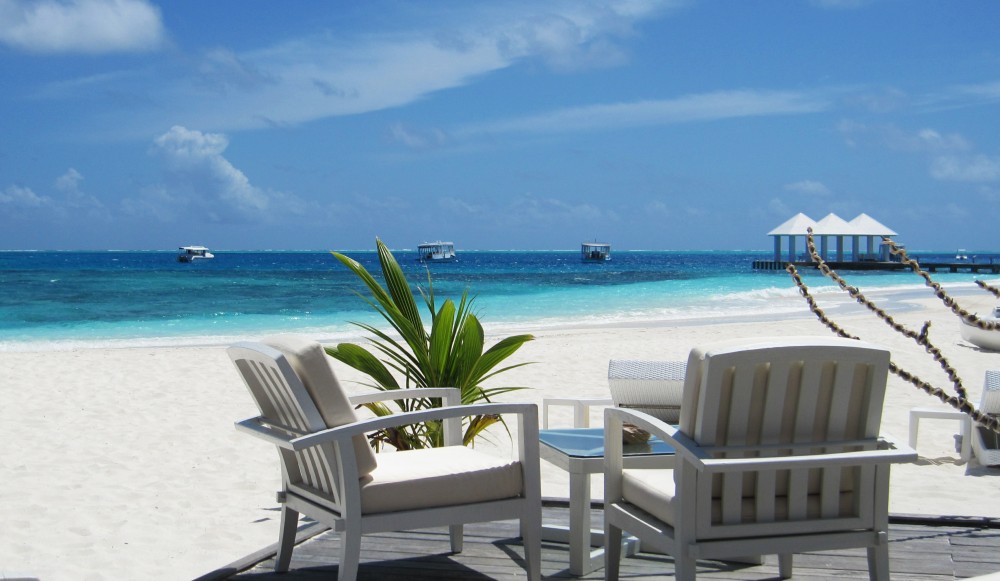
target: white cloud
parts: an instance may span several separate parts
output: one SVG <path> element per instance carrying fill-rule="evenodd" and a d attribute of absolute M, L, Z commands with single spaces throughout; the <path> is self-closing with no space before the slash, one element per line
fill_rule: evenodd
<path fill-rule="evenodd" d="M 910 96 L 898 88 L 892 87 L 882 87 L 880 88 L 865 88 L 858 92 L 846 95 L 843 99 L 845 104 L 861 107 L 869 112 L 881 114 L 889 113 L 906 107 L 910 102 Z"/>
<path fill-rule="evenodd" d="M 253 90 L 261 86 L 275 83 L 276 80 L 253 65 L 246 62 L 230 49 L 216 48 L 205 53 L 198 65 L 198 72 L 201 82 L 208 86 L 213 86 L 222 92 Z"/>
<path fill-rule="evenodd" d="M 188 191 L 195 197 L 207 197 L 213 202 L 221 205 L 214 208 L 221 218 L 227 211 L 235 211 L 244 215 L 265 210 L 269 205 L 268 196 L 258 188 L 252 185 L 244 173 L 232 165 L 222 154 L 228 146 L 228 139 L 222 134 L 205 133 L 180 126 L 175 126 L 154 140 L 153 152 L 163 159 L 175 186 Z"/>
<path fill-rule="evenodd" d="M 605 104 L 558 110 L 532 116 L 468 126 L 457 133 L 468 134 L 487 132 L 555 132 L 594 130 L 614 128 L 668 124 L 747 117 L 804 114 L 822 111 L 828 108 L 830 102 L 823 97 L 795 92 L 738 90 L 688 95 L 672 99 L 642 101 L 629 103 Z"/>
<path fill-rule="evenodd" d="M 664 217 L 671 217 L 673 214 L 672 206 L 660 200 L 655 200 L 647 204 L 646 204 L 644 208 L 647 214 Z"/>
<path fill-rule="evenodd" d="M 532 225 L 536 226 L 563 225 L 568 223 L 579 224 L 603 223 L 608 219 L 614 219 L 615 216 L 592 204 L 569 202 L 554 198 L 539 198 L 529 195 L 525 195 L 512 200 L 510 204 L 498 213 L 500 222 L 517 225 Z"/>
<path fill-rule="evenodd" d="M 429 149 L 443 145 L 448 141 L 447 135 L 439 129 L 419 130 L 401 123 L 395 123 L 390 125 L 389 129 L 390 135 L 392 140 L 405 146 L 412 149 L 419 150 Z"/>
<path fill-rule="evenodd" d="M 438 206 L 457 214 L 474 215 L 481 215 L 488 210 L 484 205 L 471 203 L 467 200 L 449 196 L 438 200 Z"/>
<path fill-rule="evenodd" d="M 30 189 L 31 188 L 15 185 L 11 185 L 4 190 L 0 191 L 0 204 L 16 208 L 38 208 L 52 204 L 52 199 L 45 196 L 40 196 Z"/>
<path fill-rule="evenodd" d="M 80 185 L 84 178 L 76 169 L 70 168 L 61 176 L 56 179 L 55 184 L 56 189 L 65 195 L 64 206 L 75 211 L 86 211 L 89 218 L 107 219 L 108 215 L 104 210 L 104 206 L 96 197 L 82 191 Z"/>
<path fill-rule="evenodd" d="M 121 212 L 125 215 L 142 218 L 151 218 L 157 221 L 166 223 L 173 222 L 189 211 L 189 203 L 186 198 L 176 195 L 170 191 L 163 184 L 143 188 L 139 196 L 121 200 Z"/>
<path fill-rule="evenodd" d="M 44 53 L 101 53 L 147 51 L 158 48 L 165 40 L 159 9 L 145 0 L 46 0 L 31 2 L 23 0 L 0 0 L 0 42 L 24 51 Z"/>
<path fill-rule="evenodd" d="M 407 15 L 408 21 L 392 30 L 370 33 L 320 34 L 247 51 L 208 50 L 185 76 L 177 77 L 166 71 L 148 91 L 169 108 L 133 113 L 142 117 L 124 122 L 116 118 L 114 125 L 139 131 L 166 118 L 179 125 L 225 131 L 277 126 L 284 127 L 324 118 L 365 113 L 403 106 L 439 91 L 464 86 L 485 75 L 522 63 L 537 63 L 562 70 L 616 65 L 628 57 L 618 45 L 622 39 L 636 34 L 632 27 L 685 2 L 677 0 L 642 2 L 620 0 L 608 2 L 547 2 L 427 4 Z"/>
<path fill-rule="evenodd" d="M 768 209 L 772 214 L 780 216 L 788 216 L 792 214 L 790 208 L 780 198 L 772 198 L 768 203 Z"/>
<path fill-rule="evenodd" d="M 60 223 L 69 221 L 106 222 L 110 216 L 101 202 L 95 197 L 85 193 L 79 187 L 84 177 L 77 171 L 71 167 L 68 171 L 54 180 L 55 189 L 61 196 L 40 195 L 28 187 L 16 185 L 9 186 L 4 190 L 0 190 L 0 208 L 5 209 L 0 214 L 5 213 L 20 217 L 30 216 Z"/>
<path fill-rule="evenodd" d="M 933 111 L 970 107 L 996 103 L 1000 101 L 1000 81 L 992 81 L 973 85 L 958 85 L 949 87 L 940 92 L 928 94 L 921 97 L 918 102 L 923 108 Z"/>
<path fill-rule="evenodd" d="M 838 130 L 848 144 L 854 147 L 859 141 L 877 144 L 896 151 L 937 153 L 961 151 L 966 151 L 972 148 L 971 143 L 958 133 L 944 134 L 932 128 L 924 128 L 917 130 L 909 130 L 886 124 L 871 126 L 848 120 L 842 120 L 838 125 Z"/>
<path fill-rule="evenodd" d="M 976 182 L 991 182 L 1000 180 L 1000 157 L 991 157 L 981 154 L 969 157 L 947 156 L 939 157 L 932 162 L 931 169 L 931 175 L 937 179 L 947 181 Z"/>
<path fill-rule="evenodd" d="M 943 135 L 932 129 L 923 129 L 917 132 L 918 143 L 925 148 L 934 151 L 965 150 L 970 149 L 970 145 L 962 136 L 957 134 Z"/>
<path fill-rule="evenodd" d="M 785 190 L 800 194 L 819 197 L 829 196 L 831 192 L 829 188 L 821 182 L 810 180 L 803 180 L 797 182 L 786 184 L 784 187 Z"/>
<path fill-rule="evenodd" d="M 603 36 L 594 15 L 581 13 L 571 14 L 546 13 L 535 16 L 519 23 L 505 34 L 504 45 L 513 57 L 536 55 L 554 70 L 561 71 L 609 67 L 621 64 L 627 60 L 625 53 L 616 43 Z"/>
<path fill-rule="evenodd" d="M 57 189 L 64 192 L 78 191 L 80 182 L 83 180 L 83 176 L 75 168 L 70 168 L 67 172 L 58 178 L 56 180 L 55 184 Z"/>

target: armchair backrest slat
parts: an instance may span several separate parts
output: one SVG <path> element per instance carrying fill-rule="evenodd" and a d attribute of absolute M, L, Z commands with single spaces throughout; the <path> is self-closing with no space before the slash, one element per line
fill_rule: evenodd
<path fill-rule="evenodd" d="M 295 431 L 294 435 L 302 435 L 326 429 L 326 424 L 310 394 L 282 352 L 264 344 L 240 344 L 229 348 L 229 354 L 242 376 L 263 418 L 277 426 L 285 426 Z M 286 485 L 302 486 L 313 489 L 336 505 L 340 504 L 341 493 L 338 487 L 339 461 L 335 446 L 331 444 L 324 444 L 296 452 L 279 448 Z"/>
<path fill-rule="evenodd" d="M 750 446 L 751 450 L 725 452 L 723 457 L 765 456 L 776 452 L 751 448 L 779 444 L 806 444 L 801 453 L 821 453 L 846 451 L 835 442 L 862 441 L 860 448 L 873 449 L 877 444 L 890 355 L 883 348 L 844 339 L 798 337 L 762 340 L 757 344 L 725 345 L 693 350 L 688 361 L 679 429 L 703 446 Z M 724 474 L 698 474 L 699 487 L 710 487 L 713 511 L 699 511 L 706 519 L 698 527 L 728 526 L 785 521 L 864 518 L 870 514 L 874 488 L 875 468 L 849 466 L 735 471 Z"/>

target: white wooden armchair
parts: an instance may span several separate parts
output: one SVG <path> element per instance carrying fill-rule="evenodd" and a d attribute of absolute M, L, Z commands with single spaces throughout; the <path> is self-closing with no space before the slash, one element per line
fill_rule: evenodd
<path fill-rule="evenodd" d="M 633 409 L 649 414 L 667 423 L 676 424 L 679 419 L 686 363 L 679 361 L 610 360 L 608 374 L 609 387 L 613 402 L 617 407 Z"/>
<path fill-rule="evenodd" d="M 976 425 L 971 434 L 972 448 L 979 463 L 984 466 L 995 466 L 1000 465 L 1000 442 L 996 433 L 980 426 Z M 985 374 L 984 386 L 980 401 L 979 409 L 986 413 L 994 415 L 1000 414 L 1000 371 L 994 370 L 988 370 Z"/>
<path fill-rule="evenodd" d="M 890 463 L 914 461 L 916 453 L 879 434 L 889 359 L 889 351 L 856 341 L 810 337 L 759 340 L 692 351 L 688 360 L 679 427 L 674 427 L 641 412 L 616 408 L 605 409 L 605 475 L 606 579 L 618 579 L 622 530 L 639 537 L 643 547 L 673 555 L 676 579 L 694 580 L 697 560 L 778 554 L 781 577 L 791 577 L 792 553 L 866 546 L 871 579 L 888 580 L 888 504 Z M 622 422 L 637 424 L 676 448 L 674 470 L 622 470 Z"/>
<path fill-rule="evenodd" d="M 533 404 L 494 404 L 460 405 L 459 390 L 452 388 L 428 388 L 382 392 L 349 400 L 335 378 L 327 356 L 319 344 L 296 336 L 279 336 L 262 343 L 240 343 L 227 350 L 262 414 L 237 423 L 237 428 L 277 445 L 283 482 L 279 498 L 283 504 L 275 571 L 288 570 L 300 512 L 340 532 L 341 546 L 338 579 L 355 579 L 360 561 L 361 534 L 450 525 L 451 551 L 462 551 L 462 523 L 519 519 L 529 580 L 539 579 L 541 519 L 537 407 Z M 461 446 L 461 417 L 486 413 L 517 419 L 518 436 L 513 459 L 501 458 Z M 365 433 L 429 420 L 443 420 L 445 447 L 374 455 L 368 444 Z M 411 397 L 442 397 L 442 408 L 358 420 L 353 405 Z"/>
<path fill-rule="evenodd" d="M 608 368 L 608 381 L 611 398 L 543 398 L 542 423 L 544 429 L 549 429 L 549 408 L 556 405 L 573 407 L 573 428 L 590 428 L 591 407 L 612 405 L 643 411 L 670 423 L 676 423 L 679 415 L 685 368 L 684 361 L 652 361 L 611 359 Z"/>

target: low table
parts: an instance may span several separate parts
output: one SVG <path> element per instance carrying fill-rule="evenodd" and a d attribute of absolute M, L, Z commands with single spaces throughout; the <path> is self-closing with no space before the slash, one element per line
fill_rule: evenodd
<path fill-rule="evenodd" d="M 570 481 L 570 523 L 568 528 L 554 525 L 543 525 L 543 536 L 547 541 L 568 542 L 570 549 L 570 573 L 574 575 L 585 575 L 603 566 L 604 550 L 603 531 L 595 531 L 590 528 L 591 512 L 591 475 L 604 472 L 604 428 L 576 428 L 572 429 L 544 429 L 539 431 L 540 457 L 569 473 Z M 646 444 L 624 446 L 624 468 L 639 468 L 646 467 L 673 468 L 673 449 L 661 440 L 654 438 Z M 633 538 L 626 540 L 626 552 L 632 554 L 638 550 L 638 541 Z"/>

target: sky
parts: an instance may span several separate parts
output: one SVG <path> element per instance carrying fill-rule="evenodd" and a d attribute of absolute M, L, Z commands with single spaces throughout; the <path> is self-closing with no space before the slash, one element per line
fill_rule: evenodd
<path fill-rule="evenodd" d="M 767 232 L 801 211 L 817 221 L 832 212 L 849 221 L 863 211 L 883 223 L 910 249 L 1000 251 L 1000 4 L 990 0 L 607 0 L 469 2 L 464 0 L 332 2 L 237 0 L 0 0 L 0 250 L 157 250 L 198 243 L 216 250 L 370 250 L 378 236 L 392 248 L 413 248 L 422 241 L 450 240 L 463 249 L 577 249 L 583 241 L 609 242 L 617 250 L 771 249 Z"/>

